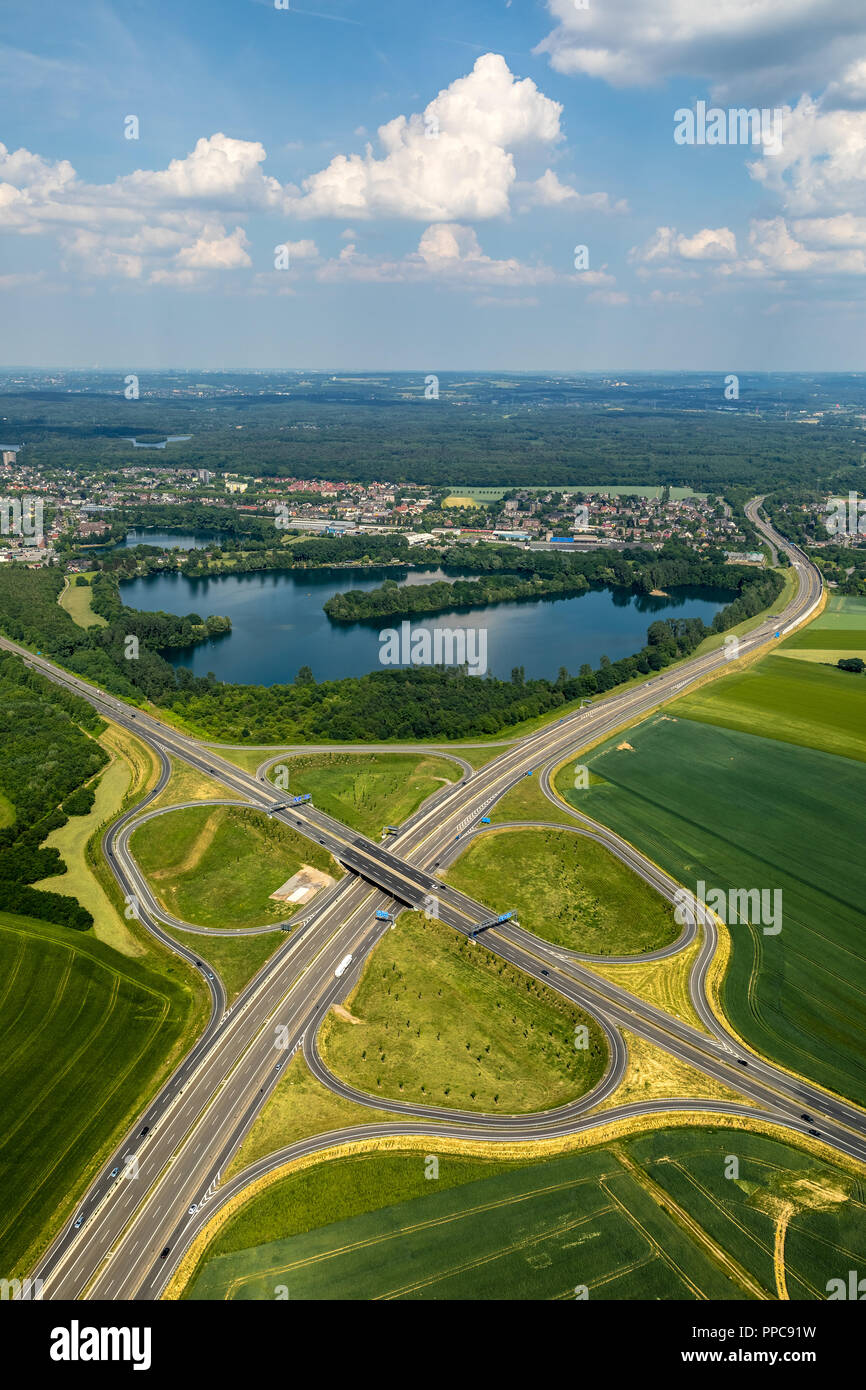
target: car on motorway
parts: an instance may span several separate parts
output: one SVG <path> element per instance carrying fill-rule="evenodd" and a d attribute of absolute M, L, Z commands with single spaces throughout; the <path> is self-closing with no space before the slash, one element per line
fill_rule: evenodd
<path fill-rule="evenodd" d="M 114 1178 L 119 1174 L 120 1170 L 119 1165 L 111 1170 L 109 1177 Z"/>
<path fill-rule="evenodd" d="M 83 1224 L 84 1218 L 83 1214 L 76 1218 L 74 1225 L 74 1229 L 78 1230 L 81 1226 Z"/>
<path fill-rule="evenodd" d="M 147 1135 L 149 1131 L 149 1126 L 145 1125 L 139 1132 L 139 1137 L 143 1137 Z"/>
<path fill-rule="evenodd" d="M 188 1214 L 191 1215 L 195 1214 L 197 1210 L 197 1204 L 193 1203 L 188 1210 Z"/>
<path fill-rule="evenodd" d="M 170 1252 L 171 1246 L 166 1246 L 162 1251 L 160 1255 L 160 1259 L 165 1259 Z"/>
<path fill-rule="evenodd" d="M 815 1137 L 822 1137 L 821 1132 L 814 1128 L 810 1128 L 808 1131 L 809 1134 Z"/>
<path fill-rule="evenodd" d="M 748 1066 L 748 1062 L 744 1059 L 736 1058 L 738 1064 L 742 1066 Z"/>
<path fill-rule="evenodd" d="M 282 1069 L 283 1064 L 279 1062 L 276 1066 L 275 1070 L 278 1072 Z"/>
<path fill-rule="evenodd" d="M 545 976 L 549 976 L 549 971 L 546 969 L 542 969 L 540 973 Z"/>
<path fill-rule="evenodd" d="M 207 972 L 207 976 L 209 980 L 213 981 L 214 980 L 214 976 L 211 972 Z"/>
<path fill-rule="evenodd" d="M 812 1117 L 805 1112 L 801 1114 L 801 1119 L 808 1122 L 812 1122 Z"/>

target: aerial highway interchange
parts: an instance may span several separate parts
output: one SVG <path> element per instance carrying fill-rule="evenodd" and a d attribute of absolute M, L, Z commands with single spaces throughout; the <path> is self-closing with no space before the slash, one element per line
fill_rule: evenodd
<path fill-rule="evenodd" d="M 103 714 L 151 746 L 160 761 L 160 777 L 146 797 L 105 831 L 103 851 L 122 892 L 136 901 L 140 920 L 166 946 L 200 971 L 212 995 L 208 1027 L 111 1156 L 34 1270 L 48 1299 L 159 1299 L 184 1253 L 215 1211 L 265 1172 L 301 1155 L 381 1134 L 469 1137 L 497 1142 L 568 1135 L 600 1123 L 591 1111 L 617 1090 L 628 1062 L 623 1026 L 743 1096 L 743 1103 L 679 1099 L 607 1108 L 604 1119 L 669 1110 L 762 1116 L 794 1131 L 818 1133 L 826 1144 L 866 1162 L 866 1113 L 746 1051 L 711 1008 L 705 984 L 717 941 L 714 916 L 700 905 L 677 941 L 647 959 L 681 949 L 701 930 L 702 940 L 690 977 L 690 997 L 704 1030 L 687 1024 L 584 967 L 594 959 L 549 944 L 510 920 L 485 931 L 485 947 L 575 1002 L 600 1023 L 609 1049 L 608 1069 L 594 1090 L 569 1104 L 543 1114 L 497 1117 L 371 1097 L 334 1076 L 319 1056 L 315 1035 L 329 1008 L 350 994 L 371 951 L 391 925 L 388 919 L 404 908 L 423 909 L 465 936 L 492 919 L 491 909 L 452 887 L 438 875 L 476 834 L 491 806 L 528 774 L 537 776 L 544 794 L 562 808 L 549 776 L 566 757 L 644 716 L 696 681 L 724 671 L 729 656 L 723 647 L 680 664 L 646 682 L 595 702 L 511 744 L 477 772 L 460 756 L 462 779 L 436 793 L 386 841 L 379 845 L 308 804 L 287 806 L 267 779 L 268 769 L 287 755 L 267 753 L 254 775 L 231 763 L 219 750 L 129 706 L 12 642 L 0 641 L 41 673 L 87 699 Z M 180 945 L 165 928 L 197 929 L 163 910 L 130 852 L 130 836 L 169 781 L 172 758 L 188 764 L 226 788 L 225 804 L 245 804 L 266 811 L 324 847 L 345 868 L 346 876 L 319 896 L 229 1010 L 219 973 L 208 964 L 206 940 L 197 954 Z M 300 1048 L 319 1082 L 354 1102 L 400 1116 L 386 1126 L 376 1122 L 300 1141 L 254 1163 L 226 1183 L 221 1177 L 294 1053 Z M 797 575 L 797 592 L 781 616 L 765 619 L 740 642 L 739 655 L 756 651 L 811 617 L 821 605 L 822 587 L 818 570 L 760 517 L 757 497 L 746 510 L 772 544 L 787 552 Z M 572 810 L 574 833 L 598 839 L 671 902 L 680 886 L 625 841 Z M 338 976 L 334 969 L 349 955 L 352 963 Z"/>

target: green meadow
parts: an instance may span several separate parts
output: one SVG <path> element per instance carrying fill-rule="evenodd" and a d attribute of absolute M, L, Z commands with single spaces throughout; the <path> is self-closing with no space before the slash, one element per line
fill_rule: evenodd
<path fill-rule="evenodd" d="M 374 1096 L 478 1111 L 525 1113 L 551 1109 L 591 1090 L 603 1074 L 608 1057 L 606 1042 L 596 1022 L 567 1000 L 485 949 L 482 938 L 475 944 L 438 921 L 416 912 L 400 914 L 393 931 L 387 931 L 367 960 L 359 982 L 346 1002 L 351 1018 L 328 1014 L 320 1034 L 320 1055 L 336 1074 Z M 588 1047 L 574 1045 L 578 1024 L 588 1028 Z"/>
<path fill-rule="evenodd" d="M 284 920 L 299 910 L 296 904 L 271 900 L 270 895 L 306 864 L 338 878 L 343 873 L 323 848 L 305 839 L 289 827 L 255 810 L 242 807 L 204 805 L 167 812 L 144 822 L 130 837 L 130 848 L 162 905 L 172 914 L 196 926 L 244 928 Z"/>
<path fill-rule="evenodd" d="M 522 926 L 549 941 L 582 952 L 607 955 L 637 954 L 668 945 L 681 933 L 668 903 L 606 848 L 572 831 L 542 828 L 487 832 L 475 840 L 446 874 L 446 880 L 499 912 L 516 909 Z"/>
<path fill-rule="evenodd" d="M 422 754 L 358 754 L 335 752 L 297 755 L 285 760 L 292 794 L 310 793 L 316 807 L 371 838 L 379 838 L 386 824 L 400 824 L 415 812 L 425 799 L 443 786 L 460 778 L 460 767 L 451 760 Z"/>

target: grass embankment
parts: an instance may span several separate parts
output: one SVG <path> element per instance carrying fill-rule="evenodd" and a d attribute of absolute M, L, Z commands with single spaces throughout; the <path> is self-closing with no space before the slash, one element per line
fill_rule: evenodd
<path fill-rule="evenodd" d="M 734 1123 L 700 1126 L 693 1123 L 604 1141 L 542 1162 L 526 1163 L 440 1152 L 437 1177 L 430 1176 L 438 1145 L 406 1152 L 381 1152 L 333 1157 L 278 1179 L 227 1218 L 195 1268 L 188 1296 L 194 1299 L 568 1299 L 756 1299 L 777 1297 L 779 1225 L 787 1223 L 781 1263 L 792 1299 L 824 1299 L 828 1280 L 846 1271 L 866 1232 L 862 1187 L 845 1164 L 828 1162 L 802 1147 Z"/>
<path fill-rule="evenodd" d="M 92 590 L 90 586 L 95 572 L 89 572 L 81 576 L 70 576 L 67 580 L 66 586 L 58 597 L 58 602 L 72 618 L 77 625 L 85 629 L 92 626 L 101 627 L 107 626 L 107 620 L 92 610 Z M 75 582 L 80 577 L 88 579 L 87 585 L 80 585 Z"/>
<path fill-rule="evenodd" d="M 754 1104 L 738 1092 L 675 1057 L 644 1038 L 626 1029 L 621 1029 L 628 1048 L 628 1063 L 622 1081 L 614 1093 L 596 1107 L 594 1114 L 622 1105 L 646 1102 L 659 1099 L 692 1099 L 730 1101 L 739 1104 Z"/>
<path fill-rule="evenodd" d="M 243 794 L 211 778 L 179 760 L 171 759 L 172 772 L 167 785 L 155 800 L 148 805 L 148 810 L 158 809 L 191 801 L 229 799 L 245 800 Z"/>
<path fill-rule="evenodd" d="M 532 821 L 544 821 L 574 826 L 577 822 L 566 810 L 548 799 L 541 790 L 538 774 L 534 773 L 531 777 L 525 776 L 487 811 L 492 824 L 525 820 Z"/>
<path fill-rule="evenodd" d="M 224 1175 L 229 1178 L 249 1164 L 298 1140 L 356 1125 L 395 1121 L 402 1118 L 391 1111 L 369 1108 L 340 1096 L 324 1087 L 310 1072 L 302 1054 L 296 1053 Z"/>
<path fill-rule="evenodd" d="M 202 806 L 166 813 L 142 824 L 132 835 L 129 846 L 159 899 L 169 913 L 197 926 L 239 928 L 286 920 L 299 910 L 297 904 L 272 901 L 269 896 L 306 863 L 338 879 L 343 872 L 325 850 L 298 835 L 294 830 L 258 811 L 237 807 Z"/>
<path fill-rule="evenodd" d="M 281 931 L 251 934 L 239 937 L 203 936 L 166 927 L 166 931 L 175 939 L 198 957 L 212 965 L 222 978 L 226 991 L 228 1005 L 232 1004 L 246 985 L 281 944 L 287 939 Z"/>
<path fill-rule="evenodd" d="M 0 1170 L 4 1193 L 0 1223 L 0 1267 L 7 1278 L 24 1272 L 55 1231 L 71 1217 L 78 1195 L 128 1124 L 189 1045 L 201 1018 L 200 985 L 189 982 L 186 971 L 163 956 L 146 961 L 124 956 L 91 935 L 0 912 L 0 1109 L 6 1117 L 0 1141 Z"/>
<path fill-rule="evenodd" d="M 379 838 L 386 824 L 399 825 L 416 811 L 423 801 L 444 785 L 456 781 L 460 775 L 460 768 L 448 759 L 415 754 L 355 754 L 336 752 L 299 755 L 286 760 L 291 795 L 310 793 L 317 808 L 371 838 Z"/>
<path fill-rule="evenodd" d="M 688 719 L 654 716 L 630 732 L 628 749 L 611 740 L 590 755 L 589 764 L 606 781 L 579 793 L 579 806 L 633 843 L 692 892 L 702 879 L 708 889 L 766 889 L 770 909 L 781 892 L 781 932 L 766 935 L 763 922 L 730 924 L 731 958 L 720 999 L 735 1031 L 760 1053 L 862 1103 L 866 1103 L 866 1064 L 863 1059 L 862 1022 L 866 988 L 866 950 L 862 906 L 866 896 L 866 858 L 851 854 L 850 847 L 866 840 L 866 769 L 862 761 Z M 819 668 L 790 662 L 784 668 L 810 675 Z"/>
<path fill-rule="evenodd" d="M 706 1028 L 692 1005 L 689 990 L 689 982 L 692 968 L 701 946 L 699 935 L 689 946 L 657 961 L 638 961 L 626 963 L 606 963 L 592 962 L 587 968 L 688 1024 L 706 1033 Z"/>
<path fill-rule="evenodd" d="M 610 955 L 638 954 L 668 945 L 681 934 L 669 904 L 607 849 L 592 840 L 565 830 L 541 828 L 487 832 L 473 841 L 460 859 L 445 875 L 448 882 L 500 912 L 515 910 L 523 927 L 550 942 L 587 953 Z"/>
<path fill-rule="evenodd" d="M 608 1050 L 597 1024 L 580 1010 L 502 960 L 437 921 L 405 912 L 372 953 L 346 1007 L 359 1022 L 354 1024 L 330 1015 L 320 1034 L 321 1056 L 336 1074 L 371 1094 L 435 1105 L 502 1113 L 528 1113 L 561 1105 L 591 1089 L 603 1074 Z M 587 1025 L 589 1045 L 585 1050 L 574 1046 L 577 1025 Z"/>

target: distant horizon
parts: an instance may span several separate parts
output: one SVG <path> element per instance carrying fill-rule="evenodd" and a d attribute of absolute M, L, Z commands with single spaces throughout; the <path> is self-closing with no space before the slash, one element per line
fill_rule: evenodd
<path fill-rule="evenodd" d="M 322 375 L 331 373 L 367 375 L 423 375 L 431 371 L 431 363 L 401 367 L 317 366 L 236 366 L 206 367 L 199 364 L 185 365 L 160 365 L 124 362 L 108 366 L 74 366 L 59 364 L 0 364 L 0 372 L 58 372 L 106 375 L 130 371 L 162 373 L 201 373 L 211 375 L 230 373 L 257 375 L 284 372 L 312 373 Z M 505 367 L 452 367 L 435 364 L 437 374 L 460 374 L 532 376 L 573 375 L 596 377 L 618 374 L 653 377 L 671 375 L 703 376 L 724 374 L 725 369 L 720 367 L 627 367 L 622 365 L 594 368 L 537 367 L 529 368 Z M 837 368 L 754 368 L 739 364 L 738 374 L 758 377 L 787 376 L 866 376 L 866 368 L 841 367 Z"/>

